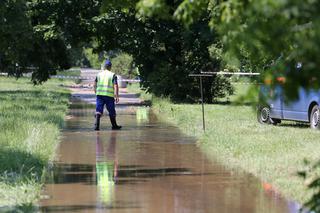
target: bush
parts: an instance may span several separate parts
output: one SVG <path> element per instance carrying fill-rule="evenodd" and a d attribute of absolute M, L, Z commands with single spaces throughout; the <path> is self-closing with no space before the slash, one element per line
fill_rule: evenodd
<path fill-rule="evenodd" d="M 310 190 L 314 193 L 313 194 L 310 200 L 305 203 L 304 206 L 310 211 L 316 213 L 320 213 L 320 161 L 317 162 L 312 164 L 308 161 L 304 161 L 307 167 L 304 171 L 299 172 L 298 175 L 304 179 L 307 186 L 309 190 Z"/>

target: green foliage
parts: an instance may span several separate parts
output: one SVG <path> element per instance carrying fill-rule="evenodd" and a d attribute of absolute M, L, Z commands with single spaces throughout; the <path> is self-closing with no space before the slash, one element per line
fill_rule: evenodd
<path fill-rule="evenodd" d="M 152 94 L 148 93 L 144 90 L 143 91 L 138 83 L 130 83 L 127 85 L 127 89 L 129 93 L 133 93 L 138 95 L 140 99 L 142 99 L 145 103 L 149 103 L 151 102 L 153 97 Z"/>
<path fill-rule="evenodd" d="M 165 0 L 142 0 L 138 2 L 136 7 L 137 9 L 137 13 L 138 17 L 144 18 L 147 17 L 155 17 L 159 18 L 166 19 L 170 18 L 169 11 L 169 6 L 167 5 Z"/>
<path fill-rule="evenodd" d="M 97 69 L 100 69 L 101 67 L 102 62 L 103 64 L 103 57 L 99 57 L 99 55 L 94 52 L 93 48 L 86 48 L 82 51 L 84 51 L 85 58 L 87 58 L 89 62 L 89 67 Z"/>
<path fill-rule="evenodd" d="M 131 78 L 137 77 L 138 73 L 137 74 L 137 70 L 134 66 L 133 61 L 133 57 L 126 53 L 123 53 L 119 52 L 115 57 L 111 58 L 112 64 L 112 70 L 117 74 L 125 76 Z"/>
<path fill-rule="evenodd" d="M 21 61 L 26 62 L 28 55 L 25 49 L 29 50 L 32 46 L 32 27 L 28 18 L 27 13 L 27 6 L 24 0 L 10 0 L 6 1 L 1 1 L 0 4 L 0 43 L 0 70 L 9 69 L 11 73 L 18 72 L 16 69 L 16 63 L 19 63 Z"/>
<path fill-rule="evenodd" d="M 100 50 L 119 49 L 131 55 L 139 71 L 142 81 L 142 85 L 146 90 L 159 96 L 169 96 L 176 101 L 198 101 L 200 96 L 199 87 L 199 79 L 187 77 L 192 73 L 198 73 L 201 71 L 213 71 L 219 69 L 220 65 L 220 60 L 210 56 L 208 46 L 217 42 L 215 31 L 209 29 L 208 24 L 208 16 L 204 15 L 201 20 L 187 29 L 182 25 L 170 18 L 163 19 L 162 16 L 145 17 L 142 19 L 140 15 L 135 12 L 135 8 L 131 8 L 127 12 L 115 11 L 107 11 L 95 19 L 97 28 L 98 40 Z M 220 81 L 213 78 L 209 78 L 204 81 L 204 87 L 205 101 L 212 102 L 214 98 L 214 94 L 218 94 L 221 91 L 213 91 L 213 82 L 218 83 Z M 173 9 L 179 5 L 174 1 L 168 2 L 168 8 Z M 147 8 L 152 5 L 147 1 L 143 1 L 142 4 Z M 165 1 L 157 1 L 160 5 Z M 215 87 L 224 90 L 224 87 Z M 138 8 L 143 6 L 137 5 Z"/>
<path fill-rule="evenodd" d="M 138 1 L 139 0 L 103 0 L 102 3 L 101 9 L 99 9 L 103 12 L 111 11 L 117 9 L 123 10 L 121 11 L 123 12 L 127 12 L 130 8 L 134 8 L 136 5 Z"/>
<path fill-rule="evenodd" d="M 50 74 L 55 74 L 56 70 L 61 69 L 66 69 L 70 67 L 70 51 L 72 47 L 76 48 L 79 44 L 91 40 L 91 36 L 92 28 L 90 24 L 91 19 L 94 15 L 99 13 L 100 6 L 99 1 L 92 0 L 88 1 L 81 1 L 77 0 L 69 1 L 55 0 L 57 1 L 11 0 L 6 1 L 1 1 L 0 6 L 1 15 L 0 20 L 1 24 L 0 33 L 1 38 L 0 45 L 0 70 L 4 71 L 16 76 L 20 76 L 24 72 L 33 71 L 32 78 L 35 83 L 40 83 L 48 79 Z M 32 66 L 32 70 L 26 69 Z"/>
<path fill-rule="evenodd" d="M 71 69 L 63 71 L 59 71 L 58 70 L 57 75 L 69 76 L 73 76 L 80 77 L 81 73 L 81 70 L 77 68 L 72 68 L 74 69 Z"/>
<path fill-rule="evenodd" d="M 216 101 L 220 98 L 229 97 L 227 96 L 233 95 L 234 91 L 234 89 L 228 80 L 229 79 L 219 76 L 217 76 L 214 80 L 212 86 L 212 88 L 213 100 Z"/>
<path fill-rule="evenodd" d="M 124 53 L 120 51 L 111 51 L 108 53 L 104 51 L 99 54 L 95 53 L 94 49 L 92 48 L 86 48 L 82 51 L 84 51 L 84 58 L 88 60 L 88 66 L 97 69 L 101 69 L 106 58 L 111 59 L 112 65 L 112 70 L 117 74 L 132 78 L 137 77 L 138 73 L 137 69 L 134 65 L 132 56 L 126 53 Z"/>
<path fill-rule="evenodd" d="M 216 30 L 219 34 L 219 39 L 223 48 L 222 58 L 227 63 L 226 65 L 248 72 L 262 72 L 261 80 L 270 79 L 272 84 L 276 84 L 276 78 L 280 76 L 285 76 L 287 80 L 283 86 L 286 93 L 286 97 L 293 99 L 298 98 L 298 87 L 313 88 L 320 88 L 320 72 L 317 71 L 320 64 L 319 56 L 320 50 L 318 43 L 320 36 L 320 16 L 318 12 L 320 7 L 319 1 L 312 0 L 304 1 L 295 0 L 281 1 L 276 0 L 260 1 L 256 0 L 252 1 L 225 0 L 199 0 L 195 1 L 183 0 L 175 9 L 174 18 L 180 21 L 189 27 L 200 20 L 203 15 L 209 13 L 210 20 L 209 24 L 212 29 Z M 302 71 L 296 71 L 296 66 L 298 62 L 302 63 Z M 148 12 L 152 13 L 152 4 Z M 153 15 L 146 12 L 149 16 Z M 165 5 L 162 9 L 166 9 Z"/>
<path fill-rule="evenodd" d="M 26 71 L 26 67 L 34 67 L 33 80 L 36 82 L 40 82 L 48 78 L 49 74 L 54 73 L 53 68 L 57 67 L 62 68 L 67 68 L 68 64 L 66 60 L 67 56 L 66 51 L 66 47 L 53 24 L 40 25 L 35 23 L 38 21 L 35 7 L 36 3 L 22 0 L 17 1 L 13 1 L 1 1 L 0 6 L 3 10 L 1 21 L 2 21 L 0 33 L 1 39 L 0 50 L 0 69 L 3 71 L 7 71 L 11 74 L 18 76 L 23 72 Z"/>
<path fill-rule="evenodd" d="M 29 4 L 29 12 L 32 25 L 34 29 L 41 29 L 36 31 L 39 38 L 43 42 L 39 44 L 36 52 L 32 52 L 31 56 L 33 56 L 35 63 L 33 63 L 33 67 L 37 67 L 42 70 L 33 75 L 34 81 L 41 82 L 47 79 L 48 74 L 55 73 L 55 70 L 60 69 L 65 69 L 70 67 L 70 51 L 72 48 L 76 48 L 84 42 L 87 42 L 91 40 L 91 36 L 92 28 L 90 23 L 93 15 L 99 13 L 100 6 L 99 1 L 94 0 L 84 1 L 77 0 L 69 1 L 58 0 L 54 1 L 31 1 Z M 39 56 L 44 57 L 42 61 Z"/>
<path fill-rule="evenodd" d="M 274 83 L 277 76 L 287 76 L 287 82 L 284 86 L 287 97 L 292 99 L 297 98 L 297 90 L 299 86 L 319 88 L 319 83 L 311 80 L 313 78 L 320 78 L 317 68 L 320 62 L 317 56 L 320 51 L 317 44 L 320 35 L 319 26 L 319 17 L 318 10 L 320 6 L 317 1 L 311 1 L 305 2 L 293 0 L 287 1 L 276 1 L 278 0 L 242 2 L 230 0 L 216 5 L 214 11 L 219 11 L 212 16 L 212 25 L 218 29 L 227 48 L 233 55 L 239 58 L 241 48 L 248 50 L 248 60 L 261 72 L 266 71 L 263 77 L 271 76 Z M 298 62 L 303 63 L 303 71 L 297 72 L 295 67 Z M 265 69 L 266 65 L 270 66 Z M 277 58 L 278 60 L 274 63 Z"/>
<path fill-rule="evenodd" d="M 206 12 L 208 5 L 208 1 L 204 0 L 183 0 L 181 4 L 179 5 L 174 13 L 174 17 L 179 20 L 183 21 L 183 22 L 186 26 L 190 26 L 191 25 L 197 21 L 202 17 L 202 14 Z"/>
<path fill-rule="evenodd" d="M 70 49 L 70 62 L 72 67 L 91 67 L 90 62 L 87 57 L 85 53 L 85 49 L 81 47 L 78 47 Z"/>
<path fill-rule="evenodd" d="M 210 20 L 209 14 L 205 9 L 208 3 L 197 1 L 183 2 L 172 0 L 173 1 L 156 0 L 130 1 L 126 0 L 116 1 L 91 0 L 87 1 L 74 0 L 70 1 L 57 0 L 53 1 L 26 1 L 20 0 L 22 10 L 21 15 L 31 34 L 25 37 L 29 42 L 23 42 L 24 46 L 28 43 L 29 47 L 17 52 L 25 57 L 16 60 L 6 57 L 10 65 L 3 65 L 1 69 L 6 71 L 12 66 L 11 73 L 18 75 L 26 71 L 25 67 L 33 67 L 33 80 L 36 84 L 46 80 L 50 74 L 55 74 L 56 70 L 70 68 L 71 62 L 77 65 L 82 64 L 82 58 L 87 58 L 92 67 L 99 68 L 103 57 L 97 57 L 96 53 L 104 53 L 113 50 L 119 50 L 132 56 L 134 63 L 139 70 L 143 83 L 143 87 L 149 91 L 161 95 L 170 96 L 174 100 L 198 101 L 199 95 L 198 80 L 188 78 L 188 74 L 202 71 L 212 71 L 220 69 L 220 59 L 210 56 L 208 47 L 218 42 L 216 31 L 209 29 L 208 25 Z M 176 16 L 182 15 L 185 11 L 189 11 L 200 20 L 197 23 L 190 25 L 188 29 L 174 20 L 174 11 L 177 11 Z M 212 89 L 213 82 L 218 83 L 216 79 L 207 79 L 204 84 L 206 101 L 211 102 L 214 97 Z M 130 60 L 128 57 L 122 56 L 113 62 L 120 68 L 114 67 L 119 71 L 128 72 L 126 67 L 119 67 L 122 62 Z M 84 47 L 89 48 L 85 43 L 95 43 L 93 50 L 87 49 L 84 54 L 74 52 Z M 11 44 L 7 49 L 14 48 Z M 19 69 L 15 69 L 17 64 Z"/>
<path fill-rule="evenodd" d="M 306 169 L 299 172 L 298 175 L 302 178 L 303 178 L 309 190 L 313 192 L 313 194 L 311 198 L 304 204 L 305 207 L 312 212 L 316 213 L 320 213 L 320 161 L 313 163 L 309 161 L 305 160 Z"/>

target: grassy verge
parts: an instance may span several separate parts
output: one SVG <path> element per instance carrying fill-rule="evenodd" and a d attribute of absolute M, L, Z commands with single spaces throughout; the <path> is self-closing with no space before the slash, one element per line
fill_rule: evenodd
<path fill-rule="evenodd" d="M 224 97 L 226 98 L 220 98 L 216 101 L 221 102 L 228 102 L 233 103 L 241 101 L 244 103 L 248 103 L 248 100 L 246 99 L 250 98 L 248 95 L 250 88 L 252 85 L 239 82 L 240 83 L 238 83 L 233 84 L 234 89 L 234 94 L 230 96 Z M 249 99 L 251 100 L 249 101 L 257 101 L 257 99 L 256 98 L 252 98 L 256 100 Z M 246 98 L 244 101 L 243 98 L 246 97 Z"/>
<path fill-rule="evenodd" d="M 24 212 L 33 205 L 39 198 L 44 170 L 49 161 L 53 159 L 55 151 L 59 141 L 59 131 L 64 123 L 64 117 L 68 109 L 69 91 L 58 86 L 63 82 L 60 80 L 51 80 L 43 85 L 39 86 L 33 86 L 29 79 L 23 79 L 17 80 L 13 78 L 0 77 L 0 162 L 0 207 L 22 207 Z"/>
<path fill-rule="evenodd" d="M 319 158 L 320 149 L 319 142 L 319 132 L 314 130 L 309 129 L 308 125 L 300 124 L 293 122 L 283 122 L 280 126 L 264 125 L 260 125 L 256 119 L 256 114 L 252 107 L 246 106 L 218 105 L 205 105 L 205 114 L 207 129 L 205 134 L 202 130 L 202 117 L 200 105 L 177 104 L 172 104 L 169 100 L 153 98 L 153 108 L 156 114 L 160 114 L 162 118 L 178 126 L 187 134 L 198 138 L 199 147 L 212 159 L 217 159 L 229 168 L 241 169 L 253 174 L 258 177 L 263 181 L 272 184 L 275 189 L 287 197 L 302 203 L 310 198 L 311 192 L 307 191 L 302 180 L 297 176 L 297 172 L 304 167 L 303 160 L 306 158 L 310 160 L 315 160 Z"/>
<path fill-rule="evenodd" d="M 138 94 L 140 98 L 144 100 L 145 101 L 151 101 L 152 97 L 152 94 L 148 93 L 147 93 L 143 90 L 140 89 L 139 83 L 131 83 L 133 84 L 129 84 L 128 83 L 127 88 L 129 92 Z"/>
<path fill-rule="evenodd" d="M 79 77 L 81 73 L 80 68 L 72 68 L 72 69 L 64 71 L 58 71 L 56 75 L 71 76 Z"/>

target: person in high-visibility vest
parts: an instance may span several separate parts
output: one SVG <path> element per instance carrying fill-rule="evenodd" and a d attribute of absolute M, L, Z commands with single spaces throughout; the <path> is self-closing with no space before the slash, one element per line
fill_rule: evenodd
<path fill-rule="evenodd" d="M 101 72 L 99 72 L 95 80 L 94 85 L 94 89 L 96 96 L 96 104 L 95 125 L 94 129 L 97 131 L 101 130 L 100 129 L 100 119 L 103 113 L 104 108 L 105 104 L 109 114 L 109 115 L 113 130 L 117 130 L 121 129 L 121 126 L 118 126 L 116 121 L 116 117 L 115 104 L 119 102 L 119 91 L 118 86 L 117 77 L 114 73 L 110 71 L 112 66 L 112 64 L 110 60 L 106 60 L 104 68 L 106 68 Z"/>

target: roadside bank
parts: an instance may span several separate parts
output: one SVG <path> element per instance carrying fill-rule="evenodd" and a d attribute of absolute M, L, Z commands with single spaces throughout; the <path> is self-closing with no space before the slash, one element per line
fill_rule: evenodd
<path fill-rule="evenodd" d="M 0 77 L 0 162 L 0 211 L 7 211 L 14 207 L 24 212 L 32 211 L 34 205 L 39 200 L 44 173 L 45 169 L 50 161 L 54 158 L 56 149 L 60 140 L 60 130 L 64 125 L 64 120 L 68 109 L 70 93 L 67 89 L 61 87 L 61 85 L 66 85 L 72 82 L 57 80 L 50 80 L 42 85 L 34 86 L 30 80 L 22 78 L 18 80 L 14 78 Z"/>

